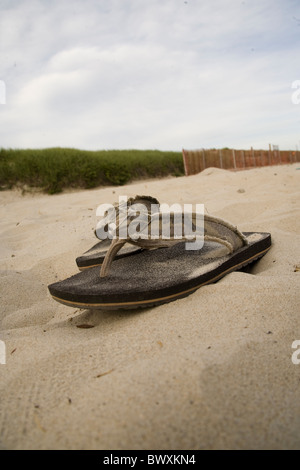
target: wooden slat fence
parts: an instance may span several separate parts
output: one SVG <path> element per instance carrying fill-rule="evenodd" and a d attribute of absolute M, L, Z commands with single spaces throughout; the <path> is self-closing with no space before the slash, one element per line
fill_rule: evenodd
<path fill-rule="evenodd" d="M 249 150 L 243 150 L 229 149 L 225 149 L 216 149 L 182 150 L 185 173 L 186 176 L 198 173 L 209 167 L 215 167 L 224 169 L 237 170 L 273 165 L 288 164 L 296 162 L 300 162 L 300 151 L 294 151 L 270 150 L 255 150 L 252 148 Z"/>

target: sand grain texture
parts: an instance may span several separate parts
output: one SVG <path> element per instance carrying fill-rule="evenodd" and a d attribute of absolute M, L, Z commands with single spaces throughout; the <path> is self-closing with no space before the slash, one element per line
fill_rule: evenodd
<path fill-rule="evenodd" d="M 54 196 L 36 195 L 21 196 L 17 191 L 0 192 L 1 276 L 0 339 L 6 342 L 7 364 L 0 367 L 0 448 L 17 449 L 300 449 L 300 366 L 292 363 L 292 342 L 300 339 L 300 272 L 294 267 L 300 264 L 300 175 L 299 164 L 234 172 L 211 168 L 195 176 L 138 183 L 123 187 L 74 192 Z M 151 309 L 120 312 L 77 310 L 56 303 L 49 295 L 47 285 L 77 272 L 75 258 L 94 244 L 95 209 L 99 203 L 117 201 L 119 195 L 133 196 L 137 194 L 149 194 L 166 203 L 204 203 L 209 213 L 229 220 L 242 230 L 272 232 L 273 246 L 267 255 L 246 272 L 233 272 L 215 284 L 204 287 L 187 298 Z"/>

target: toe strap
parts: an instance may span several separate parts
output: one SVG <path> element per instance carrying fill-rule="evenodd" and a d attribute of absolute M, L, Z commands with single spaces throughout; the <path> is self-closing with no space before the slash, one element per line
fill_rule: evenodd
<path fill-rule="evenodd" d="M 128 235 L 127 238 L 118 238 L 116 235 L 112 242 L 110 247 L 106 254 L 100 273 L 100 277 L 104 277 L 108 275 L 112 262 L 119 250 L 123 247 L 125 243 L 130 243 L 145 249 L 149 249 L 167 247 L 185 241 L 201 240 L 213 242 L 221 244 L 227 248 L 229 253 L 232 253 L 248 243 L 247 239 L 236 227 L 224 220 L 205 214 L 203 217 L 203 223 L 197 233 L 197 214 L 193 213 L 189 214 L 193 225 L 196 230 L 192 233 L 187 236 L 182 229 L 180 238 L 176 230 L 176 226 L 178 229 L 178 223 L 184 225 L 184 216 L 178 220 L 175 216 L 169 218 L 169 231 L 167 235 L 164 229 L 164 219 L 162 213 L 157 213 L 150 217 L 146 220 L 144 229 L 141 233 L 140 238 L 132 238 Z M 153 224 L 157 229 L 153 237 Z"/>

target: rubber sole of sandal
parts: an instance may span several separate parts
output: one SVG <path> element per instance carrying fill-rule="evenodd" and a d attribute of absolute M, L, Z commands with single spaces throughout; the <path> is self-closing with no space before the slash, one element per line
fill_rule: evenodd
<path fill-rule="evenodd" d="M 240 269 L 264 256 L 271 247 L 271 237 L 269 233 L 245 232 L 249 244 L 241 248 L 231 255 L 220 256 L 220 246 L 213 243 L 206 243 L 201 251 L 186 251 L 184 242 L 169 248 L 155 250 L 151 252 L 143 251 L 137 256 L 129 257 L 114 261 L 111 274 L 106 278 L 99 278 L 99 268 L 92 268 L 77 274 L 65 280 L 50 285 L 49 290 L 52 296 L 56 301 L 75 308 L 115 310 L 124 309 L 145 308 L 167 303 L 188 296 L 203 286 L 217 281 L 229 273 Z"/>

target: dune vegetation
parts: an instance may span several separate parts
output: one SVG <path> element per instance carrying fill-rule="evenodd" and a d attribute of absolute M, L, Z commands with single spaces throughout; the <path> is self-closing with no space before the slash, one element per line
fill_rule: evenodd
<path fill-rule="evenodd" d="M 150 150 L 110 150 L 90 151 L 68 148 L 24 149 L 2 149 L 0 151 L 0 189 L 11 189 L 15 187 L 37 188 L 50 194 L 58 193 L 66 189 L 77 188 L 92 188 L 110 185 L 123 185 L 137 179 L 171 176 L 180 176 L 184 174 L 183 160 L 181 152 Z"/>

